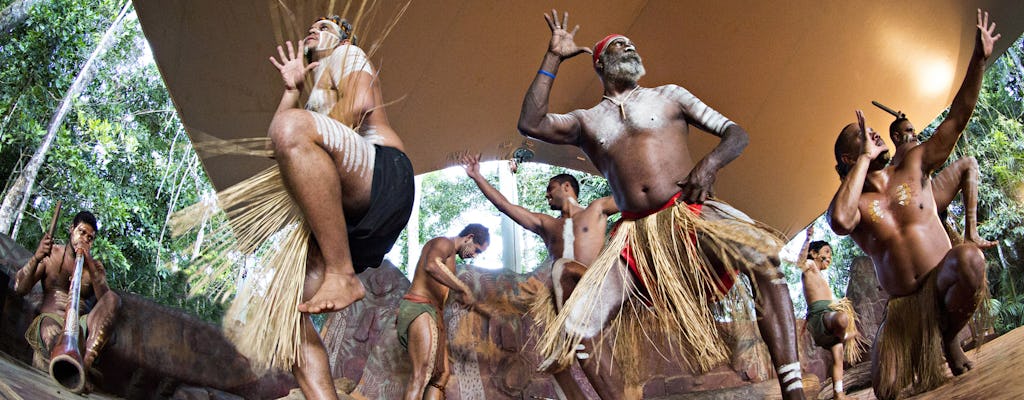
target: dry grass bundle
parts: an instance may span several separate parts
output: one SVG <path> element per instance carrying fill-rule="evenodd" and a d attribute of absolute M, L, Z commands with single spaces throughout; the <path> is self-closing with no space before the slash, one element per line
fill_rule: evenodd
<path fill-rule="evenodd" d="M 763 254 L 776 254 L 782 241 L 766 240 L 764 234 L 752 234 L 752 229 L 763 233 L 756 223 L 734 219 L 711 220 L 699 217 L 686 206 L 677 206 L 639 220 L 622 222 L 597 260 L 584 276 L 567 302 L 563 311 L 547 326 L 539 344 L 542 354 L 560 364 L 571 363 L 576 348 L 584 338 L 582 332 L 596 333 L 604 327 L 594 325 L 609 320 L 597 312 L 598 299 L 614 299 L 622 304 L 617 313 L 611 316 L 609 331 L 601 337 L 612 336 L 615 359 L 626 373 L 627 382 L 639 382 L 639 370 L 627 367 L 636 361 L 635 351 L 643 340 L 654 344 L 667 343 L 669 353 L 676 355 L 692 371 L 701 373 L 729 360 L 730 351 L 716 323 L 712 303 L 730 301 L 721 290 L 723 275 L 736 280 L 741 266 L 752 252 Z M 632 248 L 638 275 L 635 279 L 626 268 L 617 267 L 622 249 L 627 245 Z M 724 308 L 739 313 L 751 301 L 749 291 L 734 291 L 737 303 Z M 628 283 L 616 291 L 609 282 L 640 282 L 648 294 L 642 295 Z M 722 269 L 716 270 L 704 254 L 711 253 L 724 264 Z M 734 315 L 734 319 L 747 319 L 749 315 Z M 604 344 L 599 343 L 594 346 L 602 349 Z"/>

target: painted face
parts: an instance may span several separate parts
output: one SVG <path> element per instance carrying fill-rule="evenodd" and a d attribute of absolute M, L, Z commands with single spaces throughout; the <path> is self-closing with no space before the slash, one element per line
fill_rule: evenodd
<path fill-rule="evenodd" d="M 319 20 L 313 24 L 309 31 L 309 35 L 305 38 L 303 42 L 306 52 L 326 50 L 332 49 L 341 44 L 340 27 L 332 21 L 326 20 Z"/>
<path fill-rule="evenodd" d="M 918 141 L 916 132 L 915 132 L 913 124 L 908 120 L 903 120 L 897 127 L 896 131 L 890 132 L 890 138 L 896 147 L 898 147 L 904 144 Z"/>
<path fill-rule="evenodd" d="M 90 250 L 96 236 L 95 229 L 90 225 L 86 223 L 80 223 L 71 229 L 71 245 L 73 249 L 83 248 L 87 251 Z"/>
<path fill-rule="evenodd" d="M 646 72 L 641 58 L 636 50 L 636 46 L 628 38 L 622 37 L 618 37 L 610 42 L 601 57 L 603 65 L 605 79 L 620 81 L 637 82 Z"/>
<path fill-rule="evenodd" d="M 474 257 L 482 253 L 488 247 L 489 243 L 479 244 L 472 240 L 471 240 L 459 249 L 459 254 L 462 259 L 469 259 Z"/>
<path fill-rule="evenodd" d="M 828 268 L 831 264 L 832 260 L 832 250 L 830 246 L 826 245 L 820 249 L 812 255 L 812 257 L 818 265 L 820 270 L 824 270 Z"/>

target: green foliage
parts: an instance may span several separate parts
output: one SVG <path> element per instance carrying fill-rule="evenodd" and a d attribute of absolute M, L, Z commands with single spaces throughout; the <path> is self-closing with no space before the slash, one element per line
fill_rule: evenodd
<path fill-rule="evenodd" d="M 56 237 L 65 241 L 72 216 L 81 209 L 94 211 L 100 222 L 100 231 L 93 254 L 107 266 L 109 283 L 114 288 L 140 294 L 166 305 L 184 308 L 210 320 L 219 319 L 224 306 L 203 298 L 187 298 L 187 278 L 176 269 L 188 258 L 188 238 L 172 241 L 164 228 L 169 209 L 197 201 L 200 194 L 212 190 L 178 118 L 155 65 L 148 58 L 148 47 L 135 16 L 129 16 L 114 46 L 99 60 L 94 78 L 73 105 L 42 168 L 16 239 L 26 248 L 35 248 L 57 200 L 64 200 L 64 211 Z M 22 152 L 33 153 L 61 98 L 124 2 L 107 0 L 84 2 L 58 0 L 47 6 L 37 8 L 28 22 L 0 43 L 0 54 L 6 61 L 0 70 L 0 170 L 6 176 L 11 175 Z"/>

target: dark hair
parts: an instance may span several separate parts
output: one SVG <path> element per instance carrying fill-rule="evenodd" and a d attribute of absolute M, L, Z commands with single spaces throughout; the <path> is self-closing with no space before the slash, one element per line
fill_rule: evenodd
<path fill-rule="evenodd" d="M 579 196 L 579 183 L 577 179 L 573 176 L 569 174 L 564 173 L 555 176 L 550 179 L 550 181 L 555 182 L 561 184 L 568 182 L 571 186 L 576 196 Z"/>
<path fill-rule="evenodd" d="M 472 234 L 474 243 L 479 245 L 483 245 L 489 243 L 489 232 L 488 228 L 480 224 L 476 223 L 471 223 L 464 228 L 458 235 L 460 237 L 464 237 Z"/>
<path fill-rule="evenodd" d="M 73 219 L 71 227 L 74 228 L 80 223 L 84 223 L 90 225 L 98 234 L 98 222 L 94 214 L 88 211 L 81 211 L 77 213 Z"/>
<path fill-rule="evenodd" d="M 851 166 L 847 165 L 842 161 L 842 157 L 859 138 L 860 131 L 858 126 L 855 122 L 847 125 L 842 129 L 837 138 L 834 147 L 835 158 L 837 163 L 836 170 L 842 180 L 848 173 Z"/>
<path fill-rule="evenodd" d="M 831 245 L 825 241 L 820 240 L 811 242 L 809 246 L 809 250 L 807 255 L 807 259 L 812 259 L 811 252 L 817 252 L 826 246 L 831 247 Z"/>
<path fill-rule="evenodd" d="M 909 120 L 905 117 L 898 117 L 891 123 L 889 127 L 889 132 L 891 136 L 894 133 L 899 129 L 899 125 L 903 122 Z"/>

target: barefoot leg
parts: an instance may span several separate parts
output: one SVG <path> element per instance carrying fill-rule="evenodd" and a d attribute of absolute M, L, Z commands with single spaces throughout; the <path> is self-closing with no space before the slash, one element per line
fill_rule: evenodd
<path fill-rule="evenodd" d="M 978 247 L 972 244 L 962 244 L 951 249 L 940 264 L 936 283 L 943 313 L 940 318 L 944 350 L 951 372 L 955 375 L 962 374 L 973 367 L 955 337 L 973 315 L 978 305 L 977 294 L 986 283 L 984 257 Z"/>
<path fill-rule="evenodd" d="M 121 299 L 114 291 L 107 291 L 97 302 L 97 304 L 87 318 L 88 336 L 85 344 L 83 366 L 86 371 L 92 366 L 109 337 L 111 327 L 115 321 L 121 306 Z"/>
<path fill-rule="evenodd" d="M 270 130 L 275 155 L 286 186 L 302 212 L 320 246 L 327 270 L 325 282 L 313 298 L 298 306 L 301 312 L 317 313 L 341 310 L 364 296 L 365 290 L 355 275 L 348 240 L 346 218 L 363 216 L 368 206 L 370 190 L 372 183 L 372 168 L 368 175 L 364 168 L 352 168 L 350 160 L 353 152 L 367 158 L 365 144 L 359 139 L 341 141 L 353 148 L 342 148 L 338 145 L 327 146 L 313 114 L 303 110 L 286 110 L 275 115 Z"/>
<path fill-rule="evenodd" d="M 434 369 L 439 348 L 439 333 L 435 323 L 429 314 L 423 313 L 416 317 L 410 325 L 408 335 L 408 352 L 413 368 L 413 373 L 408 383 L 404 398 L 406 400 L 420 400 L 424 398 L 428 389 L 428 383 L 434 374 Z"/>

